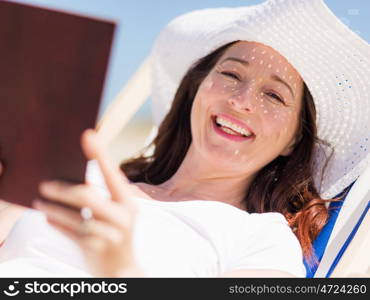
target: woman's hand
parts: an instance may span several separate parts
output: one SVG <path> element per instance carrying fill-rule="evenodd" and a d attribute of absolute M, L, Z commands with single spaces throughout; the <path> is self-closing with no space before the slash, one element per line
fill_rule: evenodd
<path fill-rule="evenodd" d="M 44 212 L 50 224 L 76 242 L 81 248 L 93 275 L 105 277 L 143 276 L 143 275 L 134 258 L 132 243 L 132 235 L 137 209 L 133 197 L 149 197 L 130 182 L 118 168 L 112 166 L 104 149 L 93 130 L 86 130 L 82 136 L 82 147 L 87 158 L 97 160 L 111 195 L 111 200 L 104 199 L 93 186 L 86 184 L 73 184 L 61 181 L 48 181 L 40 184 L 40 194 L 51 202 L 35 200 L 34 207 Z"/>

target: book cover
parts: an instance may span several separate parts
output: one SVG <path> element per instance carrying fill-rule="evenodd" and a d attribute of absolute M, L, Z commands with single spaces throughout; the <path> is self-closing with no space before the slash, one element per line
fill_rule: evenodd
<path fill-rule="evenodd" d="M 27 206 L 31 205 L 32 200 L 38 196 L 38 186 L 41 180 L 60 179 L 75 182 L 83 182 L 85 178 L 86 160 L 79 145 L 83 129 L 95 127 L 101 97 L 111 49 L 115 26 L 113 22 L 86 17 L 64 12 L 4 1 L 0 1 L 0 40 L 2 45 L 0 49 L 0 159 L 5 169 L 0 178 L 0 199 Z"/>

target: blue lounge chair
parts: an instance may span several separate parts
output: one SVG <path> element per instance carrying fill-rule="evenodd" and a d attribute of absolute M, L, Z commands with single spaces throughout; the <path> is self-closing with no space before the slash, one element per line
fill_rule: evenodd
<path fill-rule="evenodd" d="M 319 265 L 310 266 L 307 261 L 304 261 L 306 267 L 307 273 L 306 277 L 331 277 L 334 270 L 340 261 L 344 253 L 353 239 L 368 211 L 370 206 L 370 165 L 358 179 L 345 189 L 338 195 L 342 200 L 336 202 L 332 202 L 329 207 L 330 211 L 330 216 L 328 221 L 316 239 L 313 244 L 314 251 L 316 256 L 319 261 Z"/>

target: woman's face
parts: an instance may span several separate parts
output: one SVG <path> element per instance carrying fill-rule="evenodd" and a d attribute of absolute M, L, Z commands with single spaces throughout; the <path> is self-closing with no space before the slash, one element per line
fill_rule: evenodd
<path fill-rule="evenodd" d="M 194 100 L 191 115 L 192 147 L 205 159 L 211 161 L 213 165 L 223 167 L 225 171 L 244 173 L 256 172 L 280 155 L 289 155 L 293 149 L 298 126 L 303 92 L 303 82 L 299 75 L 284 57 L 271 48 L 262 44 L 253 42 L 238 42 L 229 48 L 210 72 L 200 86 Z"/>

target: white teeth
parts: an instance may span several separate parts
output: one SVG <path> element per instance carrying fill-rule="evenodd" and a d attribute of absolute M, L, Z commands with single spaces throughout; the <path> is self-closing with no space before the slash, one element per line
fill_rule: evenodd
<path fill-rule="evenodd" d="M 239 135 L 237 134 L 233 131 L 230 129 L 225 127 L 221 127 L 221 131 L 222 130 L 227 133 L 233 135 L 237 135 L 235 136 Z"/>
<path fill-rule="evenodd" d="M 230 130 L 226 131 L 227 129 L 228 128 L 223 128 L 226 127 L 227 127 L 243 135 L 248 137 L 248 136 L 252 135 L 252 133 L 243 128 L 242 128 L 235 124 L 221 118 L 222 117 L 217 117 L 216 119 L 216 123 L 222 126 L 223 126 L 222 130 L 223 129 L 226 132 L 231 134 L 233 134 L 228 131 Z"/>

